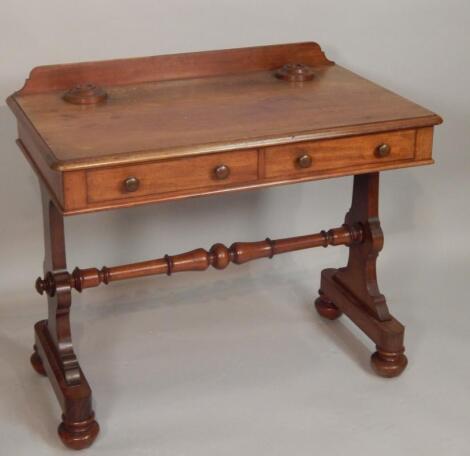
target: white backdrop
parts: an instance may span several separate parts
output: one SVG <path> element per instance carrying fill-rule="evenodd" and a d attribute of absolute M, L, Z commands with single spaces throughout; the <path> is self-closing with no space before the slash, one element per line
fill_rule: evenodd
<path fill-rule="evenodd" d="M 386 383 L 370 375 L 366 361 L 372 346 L 345 322 L 332 327 L 317 321 L 311 307 L 321 268 L 342 265 L 347 249 L 323 249 L 292 254 L 219 272 L 153 278 L 113 285 L 73 296 L 74 339 L 84 369 L 96 393 L 98 417 L 104 430 L 92 453 L 133 454 L 310 454 L 313 448 L 340 455 L 348 449 L 368 455 L 379 449 L 384 454 L 466 454 L 470 404 L 468 342 L 469 223 L 470 32 L 470 3 L 464 0 L 329 1 L 201 0 L 117 1 L 2 0 L 0 7 L 0 363 L 1 423 L 0 444 L 18 454 L 62 452 L 54 431 L 60 413 L 48 385 L 35 377 L 27 364 L 35 321 L 45 316 L 46 304 L 33 290 L 34 279 L 41 273 L 43 252 L 40 201 L 35 176 L 16 145 L 16 122 L 3 100 L 22 85 L 32 67 L 38 65 L 311 40 L 319 43 L 329 58 L 442 115 L 445 123 L 435 129 L 434 166 L 382 173 L 381 186 L 381 219 L 386 239 L 379 266 L 380 284 L 394 314 L 406 324 L 410 368 L 401 379 Z M 352 177 L 67 218 L 68 268 L 110 265 L 159 257 L 213 244 L 306 234 L 340 224 L 350 202 Z M 189 367 L 181 375 L 189 381 L 170 389 L 172 358 Z M 316 394 L 333 399 L 307 406 L 304 394 L 318 401 Z M 208 402 L 191 403 L 197 395 L 209 396 Z M 290 383 L 272 380 L 291 372 Z M 257 403 L 248 415 L 242 404 Z M 347 440 L 338 439 L 340 430 L 345 429 Z M 297 322 L 286 329 L 284 320 Z"/>

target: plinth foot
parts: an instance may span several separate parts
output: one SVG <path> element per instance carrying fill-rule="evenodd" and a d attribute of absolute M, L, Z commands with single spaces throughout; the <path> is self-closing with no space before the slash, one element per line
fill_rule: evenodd
<path fill-rule="evenodd" d="M 79 422 L 67 422 L 64 416 L 62 416 L 63 421 L 58 428 L 58 434 L 65 446 L 72 449 L 79 450 L 89 447 L 95 440 L 99 432 L 99 426 L 93 415 L 87 420 Z"/>
<path fill-rule="evenodd" d="M 386 352 L 382 350 L 378 349 L 371 357 L 371 364 L 375 372 L 380 376 L 388 378 L 396 377 L 400 375 L 405 369 L 407 365 L 408 361 L 406 356 L 404 355 L 403 351 L 399 352 Z"/>
<path fill-rule="evenodd" d="M 36 346 L 34 344 L 33 348 L 34 350 L 30 358 L 30 361 L 32 366 L 37 373 L 42 376 L 46 376 L 46 371 L 45 371 L 43 363 L 40 357 L 37 352 Z"/>
<path fill-rule="evenodd" d="M 320 296 L 315 300 L 315 306 L 318 313 L 324 318 L 331 320 L 335 320 L 341 316 L 342 314 L 341 310 L 320 292 Z"/>
<path fill-rule="evenodd" d="M 92 392 L 84 374 L 80 368 L 80 382 L 72 385 L 67 384 L 62 366 L 48 329 L 48 322 L 45 320 L 35 323 L 35 345 L 38 356 L 45 368 L 54 391 L 62 408 L 62 422 L 58 428 L 58 434 L 62 441 L 67 447 L 78 450 L 89 447 L 97 437 L 99 430 L 92 407 Z"/>

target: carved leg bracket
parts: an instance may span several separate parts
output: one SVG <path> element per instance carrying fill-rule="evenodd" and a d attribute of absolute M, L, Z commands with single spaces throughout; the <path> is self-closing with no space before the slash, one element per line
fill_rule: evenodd
<path fill-rule="evenodd" d="M 63 411 L 62 422 L 58 431 L 63 443 L 71 448 L 80 449 L 89 446 L 97 436 L 100 427 L 94 419 L 91 390 L 86 379 L 81 370 L 72 343 L 70 322 L 71 290 L 68 273 L 66 271 L 65 242 L 63 216 L 50 198 L 46 189 L 41 187 L 43 206 L 45 249 L 44 271 L 52 271 L 55 279 L 55 293 L 48 296 L 48 319 L 37 323 L 35 327 L 35 340 L 34 351 L 31 357 L 32 366 L 39 374 L 48 376 Z"/>
<path fill-rule="evenodd" d="M 402 373 L 408 363 L 404 353 L 404 326 L 390 315 L 385 298 L 379 291 L 376 274 L 376 261 L 383 244 L 383 236 L 378 215 L 378 203 L 379 173 L 354 176 L 353 198 L 351 208 L 345 219 L 345 224 L 362 225 L 362 242 L 349 245 L 349 259 L 346 267 L 338 269 L 325 269 L 321 275 L 320 297 L 315 301 L 318 312 L 326 318 L 335 319 L 342 313 L 346 314 L 359 328 L 375 342 L 377 350 L 372 356 L 371 360 L 374 370 L 380 375 L 386 377 L 394 377 Z"/>

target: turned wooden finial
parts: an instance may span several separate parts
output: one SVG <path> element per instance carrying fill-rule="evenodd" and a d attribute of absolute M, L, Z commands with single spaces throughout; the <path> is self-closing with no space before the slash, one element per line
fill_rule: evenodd
<path fill-rule="evenodd" d="M 41 295 L 43 295 L 45 291 L 49 296 L 54 296 L 56 287 L 55 283 L 55 279 L 52 273 L 48 272 L 45 276 L 44 279 L 40 277 L 38 277 L 35 283 L 35 287 L 37 292 Z"/>
<path fill-rule="evenodd" d="M 40 277 L 39 276 L 36 280 L 35 284 L 35 288 L 37 292 L 41 295 L 43 295 L 45 290 L 45 281 Z"/>
<path fill-rule="evenodd" d="M 280 68 L 281 69 L 276 70 L 275 75 L 278 78 L 290 82 L 300 82 L 309 81 L 314 78 L 314 73 L 311 67 L 307 65 L 299 63 L 289 63 Z"/>
<path fill-rule="evenodd" d="M 107 95 L 106 91 L 102 88 L 91 83 L 86 83 L 84 84 L 79 84 L 73 87 L 63 94 L 63 98 L 66 102 L 79 105 L 83 105 L 96 104 L 104 101 L 107 99 Z"/>

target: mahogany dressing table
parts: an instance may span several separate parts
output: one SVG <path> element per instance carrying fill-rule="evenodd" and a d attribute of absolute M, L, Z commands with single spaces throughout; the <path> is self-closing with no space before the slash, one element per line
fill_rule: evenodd
<path fill-rule="evenodd" d="M 373 368 L 381 377 L 397 377 L 408 364 L 404 352 L 404 326 L 389 313 L 388 305 L 376 282 L 376 260 L 384 242 L 378 214 L 379 171 L 432 164 L 433 127 L 442 121 L 439 116 L 329 61 L 316 43 L 293 44 L 39 67 L 33 69 L 23 88 L 6 100 L 18 120 L 18 145 L 37 174 L 41 186 L 45 242 L 44 276 L 36 281 L 37 292 L 48 295 L 48 318 L 35 324 L 35 343 L 31 361 L 37 373 L 48 376 L 63 411 L 58 433 L 65 445 L 79 450 L 92 444 L 99 430 L 92 407 L 91 390 L 73 349 L 69 316 L 73 292 L 119 280 L 154 275 L 227 267 L 231 262 L 236 264 L 301 249 L 343 245 L 349 248 L 349 260 L 344 268 L 323 270 L 315 306 L 321 316 L 334 320 L 344 313 L 376 344 L 371 360 Z M 335 177 L 354 175 L 351 209 L 337 228 L 303 236 L 255 242 L 238 242 L 228 247 L 217 242 L 207 251 L 201 248 L 182 254 L 121 266 L 68 270 L 65 257 L 64 216 L 178 199 Z"/>

